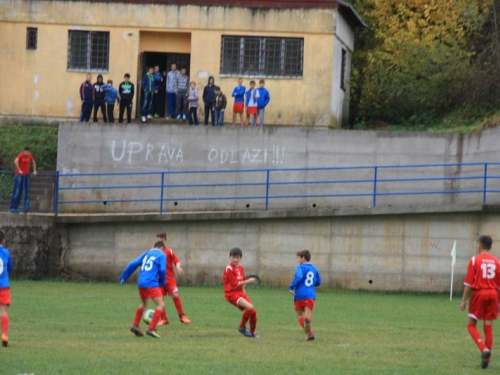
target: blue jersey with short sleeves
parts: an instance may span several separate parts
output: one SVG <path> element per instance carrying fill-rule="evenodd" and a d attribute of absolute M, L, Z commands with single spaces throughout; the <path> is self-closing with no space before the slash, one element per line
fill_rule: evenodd
<path fill-rule="evenodd" d="M 9 252 L 7 249 L 0 245 L 0 288 L 10 288 L 9 275 L 10 272 L 12 268 L 12 260 Z"/>
<path fill-rule="evenodd" d="M 165 284 L 166 272 L 166 256 L 164 252 L 158 249 L 152 249 L 143 254 L 138 258 L 129 263 L 129 264 L 124 270 L 120 278 L 120 282 L 124 283 L 133 274 L 137 267 L 140 267 L 140 271 L 138 279 L 138 288 L 146 288 L 161 287 Z"/>
<path fill-rule="evenodd" d="M 316 299 L 316 295 L 315 288 L 316 287 L 321 285 L 321 277 L 318 270 L 313 264 L 309 263 L 304 263 L 296 266 L 295 276 L 293 281 L 289 288 L 291 291 L 295 291 L 294 301 L 308 299 Z"/>

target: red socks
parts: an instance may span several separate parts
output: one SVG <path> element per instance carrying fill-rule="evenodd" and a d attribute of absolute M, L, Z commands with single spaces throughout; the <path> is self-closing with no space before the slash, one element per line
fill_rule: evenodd
<path fill-rule="evenodd" d="M 167 321 L 168 321 L 167 315 L 166 312 L 166 308 L 162 313 L 161 318 L 162 320 Z"/>
<path fill-rule="evenodd" d="M 250 333 L 255 333 L 255 331 L 257 323 L 257 313 L 255 309 L 252 309 L 250 312 Z"/>
<path fill-rule="evenodd" d="M 133 326 L 138 327 L 139 324 L 144 310 L 142 307 L 139 307 L 136 311 L 134 319 Z"/>
<path fill-rule="evenodd" d="M 312 320 L 310 319 L 304 319 L 304 329 L 305 327 L 305 323 L 308 322 L 309 324 L 309 328 L 310 326 L 311 328 L 311 324 Z M 310 328 L 309 330 L 310 331 L 306 333 L 309 335 L 312 335 L 313 333 L 312 329 Z"/>
<path fill-rule="evenodd" d="M 1 316 L 1 328 L 2 334 L 7 335 L 8 335 L 8 331 L 9 319 L 7 315 L 3 315 L 5 316 Z"/>
<path fill-rule="evenodd" d="M 491 351 L 492 351 L 493 343 L 493 329 L 492 325 L 488 325 L 484 324 L 483 328 L 485 336 L 485 346 Z"/>
<path fill-rule="evenodd" d="M 478 347 L 482 354 L 483 350 L 484 352 L 485 346 L 481 338 L 481 336 L 479 332 L 476 327 L 477 326 L 471 325 L 467 325 L 467 328 L 470 335 Z"/>
<path fill-rule="evenodd" d="M 149 330 L 153 332 L 156 328 L 158 322 L 162 315 L 162 310 L 158 309 L 156 309 L 154 313 L 153 317 L 149 326 Z"/>
<path fill-rule="evenodd" d="M 300 317 L 298 320 L 300 326 L 304 329 L 305 325 L 304 327 L 305 318 L 304 317 Z"/>
<path fill-rule="evenodd" d="M 240 328 L 245 328 L 247 323 L 249 319 L 251 314 L 249 310 L 245 310 L 242 315 L 242 318 L 240 324 Z"/>
<path fill-rule="evenodd" d="M 177 311 L 180 317 L 184 315 L 183 306 L 181 300 L 179 296 L 173 296 L 172 298 L 177 310 Z"/>

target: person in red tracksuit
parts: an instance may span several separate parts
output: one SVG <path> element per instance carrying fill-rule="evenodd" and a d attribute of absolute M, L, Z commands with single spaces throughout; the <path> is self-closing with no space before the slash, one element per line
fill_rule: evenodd
<path fill-rule="evenodd" d="M 472 291 L 469 306 L 467 328 L 469 333 L 481 352 L 481 366 L 484 370 L 489 367 L 493 343 L 493 321 L 497 319 L 499 314 L 500 265 L 500 260 L 490 254 L 493 242 L 491 237 L 483 235 L 478 238 L 478 255 L 471 258 L 464 284 L 463 298 L 461 304 L 461 309 L 465 311 L 467 304 L 467 300 Z M 484 343 L 476 326 L 478 320 L 484 320 L 483 328 L 485 337 Z"/>

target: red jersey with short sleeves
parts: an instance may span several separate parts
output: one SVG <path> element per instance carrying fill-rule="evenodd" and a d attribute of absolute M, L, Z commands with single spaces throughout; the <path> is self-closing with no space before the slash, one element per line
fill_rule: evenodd
<path fill-rule="evenodd" d="M 165 251 L 166 256 L 167 260 L 166 273 L 166 284 L 164 285 L 169 285 L 169 287 L 173 287 L 176 286 L 176 277 L 174 271 L 174 265 L 175 265 L 180 262 L 178 258 L 171 248 L 166 248 Z"/>
<path fill-rule="evenodd" d="M 488 253 L 483 253 L 476 256 L 472 257 L 469 263 L 468 269 L 464 284 L 474 290 L 483 290 L 494 289 L 496 290 L 500 288 L 500 260 Z"/>
<path fill-rule="evenodd" d="M 230 296 L 244 293 L 244 286 L 242 285 L 238 286 L 238 283 L 244 281 L 245 277 L 244 273 L 244 269 L 242 265 L 235 266 L 231 263 L 226 266 L 223 276 L 223 280 L 224 290 L 226 298 L 230 297 Z"/>
<path fill-rule="evenodd" d="M 24 152 L 20 152 L 16 158 L 17 160 L 18 158 L 19 169 L 23 172 L 23 176 L 29 174 L 30 170 L 30 164 L 34 159 L 33 155 L 31 154 L 25 155 Z M 19 173 L 16 169 L 15 174 L 19 176 Z"/>

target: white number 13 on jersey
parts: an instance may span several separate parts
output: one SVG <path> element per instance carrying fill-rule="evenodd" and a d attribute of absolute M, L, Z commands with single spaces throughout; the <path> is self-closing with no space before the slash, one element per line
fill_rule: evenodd
<path fill-rule="evenodd" d="M 487 264 L 483 263 L 482 265 L 481 263 L 482 275 L 483 279 L 491 279 L 495 278 L 496 274 L 496 265 L 494 264 Z"/>

